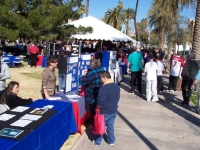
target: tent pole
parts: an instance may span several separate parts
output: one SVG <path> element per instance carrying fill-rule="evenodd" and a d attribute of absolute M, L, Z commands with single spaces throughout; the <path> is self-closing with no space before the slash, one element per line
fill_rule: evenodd
<path fill-rule="evenodd" d="M 101 40 L 101 50 L 102 52 L 102 48 L 103 40 Z"/>

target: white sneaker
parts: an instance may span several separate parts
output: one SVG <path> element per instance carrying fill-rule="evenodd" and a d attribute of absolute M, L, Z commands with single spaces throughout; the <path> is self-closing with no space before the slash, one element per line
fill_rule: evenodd
<path fill-rule="evenodd" d="M 110 146 L 114 146 L 114 142 L 113 144 L 109 144 Z"/>
<path fill-rule="evenodd" d="M 98 147 L 101 146 L 96 144 L 95 145 L 95 140 L 93 140 L 93 144 Z"/>
<path fill-rule="evenodd" d="M 152 100 L 148 99 L 147 98 L 147 102 L 150 102 Z"/>
<path fill-rule="evenodd" d="M 158 99 L 152 99 L 152 102 L 160 101 Z"/>
<path fill-rule="evenodd" d="M 174 90 L 170 90 L 171 93 L 174 93 Z"/>
<path fill-rule="evenodd" d="M 169 92 L 169 90 L 164 90 L 167 92 Z"/>

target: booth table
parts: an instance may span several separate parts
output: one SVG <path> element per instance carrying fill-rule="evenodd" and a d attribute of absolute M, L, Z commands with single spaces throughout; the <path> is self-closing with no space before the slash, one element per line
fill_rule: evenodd
<path fill-rule="evenodd" d="M 52 110 L 56 110 L 58 112 L 41 125 L 19 141 L 7 139 L 5 138 L 0 138 L 0 140 L 1 150 L 53 150 L 58 150 L 68 138 L 71 132 L 72 133 L 76 133 L 77 129 L 73 111 L 71 103 L 58 101 L 41 100 L 37 100 L 30 105 L 28 105 L 28 107 L 35 108 L 41 108 L 47 105 L 53 105 L 53 106 Z"/>
<path fill-rule="evenodd" d="M 47 58 L 49 57 L 44 56 L 42 62 L 42 68 L 48 67 L 47 66 Z"/>
<path fill-rule="evenodd" d="M 15 56 L 11 55 L 6 55 L 8 56 L 3 56 L 3 58 L 8 57 L 9 59 L 9 66 L 11 67 L 15 66 L 14 65 L 13 61 L 15 60 Z"/>
<path fill-rule="evenodd" d="M 122 68 L 122 73 L 123 75 L 127 75 L 127 68 L 126 64 L 121 64 L 118 66 Z"/>
<path fill-rule="evenodd" d="M 60 92 L 61 93 L 54 95 L 57 96 L 61 97 L 61 100 L 59 101 L 67 102 L 71 102 L 72 104 L 75 118 L 77 127 L 78 129 L 78 133 L 82 134 L 81 127 L 84 123 L 86 121 L 90 118 L 90 111 L 86 111 L 85 108 L 85 98 L 81 96 L 79 98 L 73 99 L 76 101 L 71 101 L 65 96 L 68 95 L 72 95 L 76 94 L 76 91 L 71 91 L 69 92 L 65 95 L 64 93 Z"/>
<path fill-rule="evenodd" d="M 44 56 L 42 55 L 38 55 L 37 58 L 37 66 L 41 66 L 42 64 L 42 63 Z"/>

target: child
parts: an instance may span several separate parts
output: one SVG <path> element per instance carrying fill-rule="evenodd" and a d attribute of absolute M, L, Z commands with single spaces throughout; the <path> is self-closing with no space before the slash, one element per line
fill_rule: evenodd
<path fill-rule="evenodd" d="M 152 53 L 149 54 L 150 61 L 147 63 L 146 63 L 144 71 L 145 71 L 146 75 L 146 95 L 147 101 L 151 101 L 152 95 L 153 97 L 152 101 L 158 101 L 157 92 L 157 73 L 158 67 L 157 63 L 153 61 L 153 57 L 154 58 Z"/>
<path fill-rule="evenodd" d="M 156 60 L 157 60 L 158 69 L 157 72 L 157 89 L 160 94 L 163 92 L 163 78 L 162 75 L 163 77 L 163 72 L 165 69 L 164 70 L 164 65 L 161 63 L 159 55 Z"/>

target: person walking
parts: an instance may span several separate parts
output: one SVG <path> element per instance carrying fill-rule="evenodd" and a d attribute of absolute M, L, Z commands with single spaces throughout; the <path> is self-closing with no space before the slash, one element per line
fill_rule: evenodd
<path fill-rule="evenodd" d="M 58 66 L 58 72 L 59 84 L 58 89 L 59 91 L 63 91 L 63 88 L 65 91 L 66 81 L 67 66 L 67 64 L 66 51 L 62 51 L 58 54 L 60 54 L 60 58 L 58 59 L 58 63 L 57 68 Z"/>
<path fill-rule="evenodd" d="M 114 146 L 115 141 L 114 128 L 114 124 L 117 113 L 118 104 L 120 97 L 120 90 L 119 86 L 114 83 L 109 72 L 105 71 L 100 74 L 100 75 L 103 86 L 100 88 L 99 93 L 97 99 L 97 103 L 96 112 L 99 108 L 101 114 L 104 114 L 105 123 L 107 132 L 107 143 L 112 146 Z M 103 136 L 104 135 L 96 135 L 95 140 L 94 138 L 93 142 L 96 146 L 100 146 Z"/>
<path fill-rule="evenodd" d="M 143 59 L 142 54 L 137 52 L 135 47 L 134 49 L 133 47 L 133 52 L 129 55 L 128 60 L 127 68 L 127 72 L 131 72 L 131 93 L 134 94 L 135 86 L 135 81 L 137 81 L 138 90 L 139 94 L 142 94 L 141 82 L 142 78 L 142 68 L 144 61 L 143 63 Z"/>
<path fill-rule="evenodd" d="M 5 63 L 4 63 L 3 59 L 2 55 L 3 57 L 3 52 L 4 51 L 0 50 L 0 98 L 4 92 L 6 88 L 6 80 L 11 78 L 11 76 L 9 68 L 7 64 Z"/>
<path fill-rule="evenodd" d="M 157 56 L 157 60 L 156 58 L 158 67 L 157 74 L 157 89 L 160 94 L 163 92 L 163 72 L 165 69 L 164 70 L 164 65 L 162 64 L 160 60 L 163 58 L 161 56 Z"/>
<path fill-rule="evenodd" d="M 146 74 L 146 97 L 148 102 L 151 101 L 152 95 L 153 97 L 152 101 L 158 101 L 157 92 L 157 73 L 158 67 L 157 63 L 153 61 L 154 58 L 152 53 L 149 54 L 150 61 L 147 63 L 146 63 L 144 71 Z"/>
<path fill-rule="evenodd" d="M 199 64 L 195 59 L 195 55 L 192 51 L 188 56 L 188 58 L 183 68 L 181 76 L 182 76 L 182 84 L 181 86 L 182 90 L 183 102 L 180 104 L 184 104 L 189 105 L 189 103 L 192 92 L 191 86 L 195 79 L 195 77 L 197 74 L 199 70 Z"/>
<path fill-rule="evenodd" d="M 181 74 L 181 69 L 184 65 L 184 60 L 181 56 L 181 51 L 178 51 L 176 55 L 173 55 L 171 59 L 170 72 L 169 83 L 168 90 L 165 91 L 169 92 L 173 92 L 172 93 L 176 92 L 176 86 L 179 78 L 180 72 Z"/>

